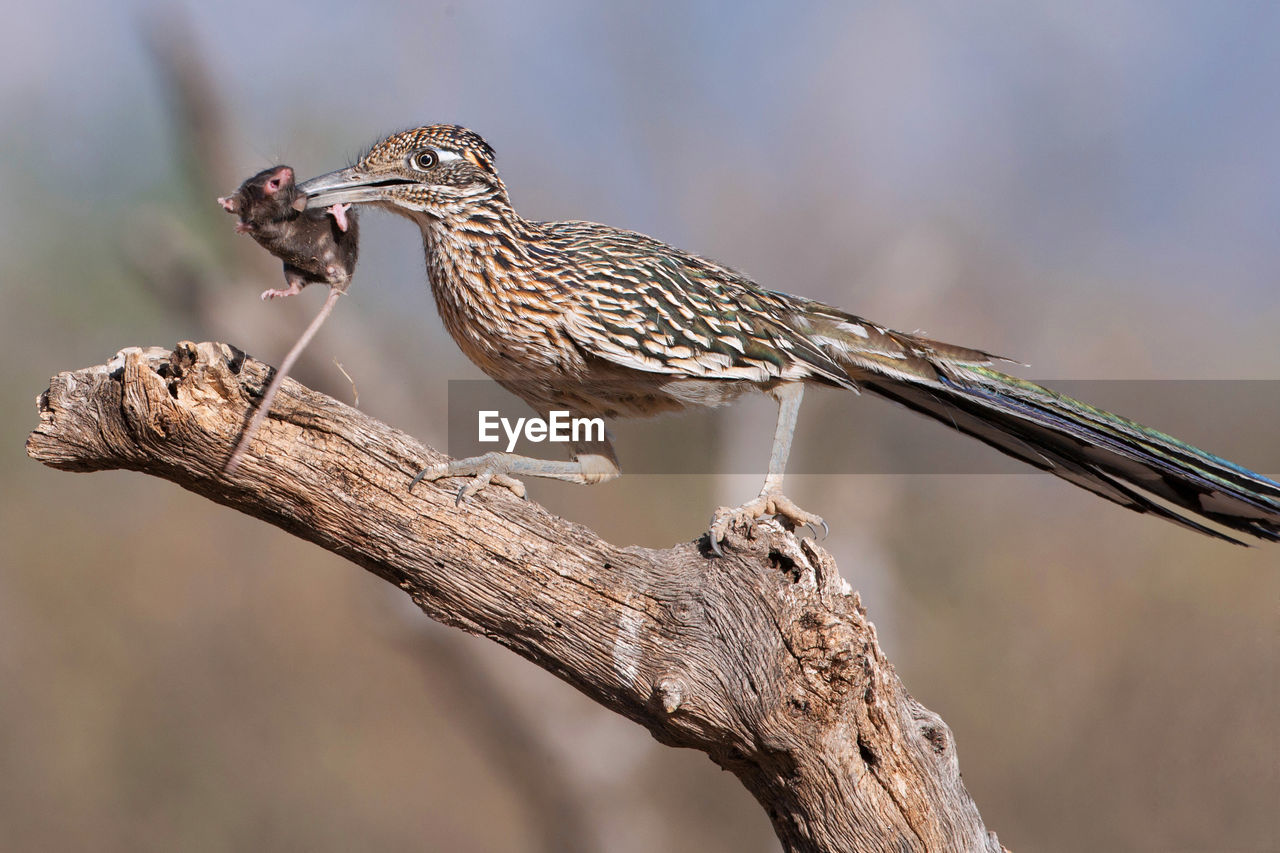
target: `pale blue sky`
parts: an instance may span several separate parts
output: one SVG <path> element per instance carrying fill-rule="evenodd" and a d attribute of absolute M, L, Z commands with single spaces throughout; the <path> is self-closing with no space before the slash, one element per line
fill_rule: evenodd
<path fill-rule="evenodd" d="M 1193 300 L 1202 291 L 1277 312 L 1280 201 L 1280 5 L 1269 3 L 1057 3 L 619 4 L 498 2 L 480 3 L 279 3 L 264 13 L 257 2 L 181 5 L 238 121 L 246 172 L 286 158 L 304 172 L 332 169 L 386 130 L 434 120 L 468 124 L 490 138 L 517 205 L 534 218 L 589 218 L 644 230 L 755 272 L 777 274 L 767 240 L 743 246 L 705 216 L 706 199 L 741 188 L 763 196 L 781 217 L 814 199 L 890 230 L 940 218 L 962 222 L 1027 263 L 1031 270 L 1068 268 L 1074 277 L 1123 280 Z M 136 30 L 163 3 L 16 3 L 6 15 L 9 45 L 0 54 L 0 125 L 9 158 L 0 180 L 25 173 L 0 204 L 0 226 L 14 226 L 23 188 L 122 201 L 172 177 L 165 105 Z M 776 288 L 825 295 L 827 285 L 770 281 Z M 799 250 L 816 254 L 832 243 L 826 233 Z"/>

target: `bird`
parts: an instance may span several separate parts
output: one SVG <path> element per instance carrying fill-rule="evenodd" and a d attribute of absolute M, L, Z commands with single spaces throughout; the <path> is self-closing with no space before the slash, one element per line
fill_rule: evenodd
<path fill-rule="evenodd" d="M 421 230 L 431 291 L 444 326 L 470 361 L 544 417 L 552 410 L 568 410 L 575 416 L 614 419 L 725 405 L 746 393 L 763 392 L 778 402 L 778 415 L 765 483 L 757 497 L 741 506 L 716 510 L 708 530 L 709 549 L 718 555 L 730 529 L 772 517 L 791 528 L 829 529 L 821 517 L 799 507 L 783 493 L 784 472 L 805 387 L 826 386 L 884 397 L 1131 510 L 1151 514 L 1206 535 L 1243 545 L 1236 532 L 1268 541 L 1280 541 L 1280 483 L 1151 428 L 996 369 L 1004 359 L 989 352 L 896 331 L 828 304 L 763 287 L 731 268 L 642 234 L 586 221 L 534 221 L 517 214 L 497 169 L 495 151 L 478 133 L 456 125 L 435 124 L 394 133 L 373 145 L 355 164 L 299 184 L 309 209 L 341 204 L 372 205 L 411 219 Z M 463 477 L 458 504 L 490 484 L 526 495 L 521 477 L 542 477 L 582 484 L 602 483 L 621 475 L 618 460 L 608 436 L 570 444 L 567 462 L 497 452 L 430 465 L 409 483 Z"/>

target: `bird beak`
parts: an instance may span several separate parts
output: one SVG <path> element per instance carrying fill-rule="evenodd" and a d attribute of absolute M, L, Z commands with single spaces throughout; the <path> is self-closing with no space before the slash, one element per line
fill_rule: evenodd
<path fill-rule="evenodd" d="M 326 208 L 332 205 L 344 203 L 357 204 L 385 201 L 388 197 L 385 191 L 388 187 L 412 182 L 401 179 L 382 179 L 369 175 L 358 168 L 354 167 L 322 175 L 298 185 L 297 190 L 306 196 L 306 209 Z"/>

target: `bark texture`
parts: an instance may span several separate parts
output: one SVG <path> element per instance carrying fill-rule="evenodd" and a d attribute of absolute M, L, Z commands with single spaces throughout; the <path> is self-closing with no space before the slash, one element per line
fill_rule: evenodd
<path fill-rule="evenodd" d="M 174 349 L 128 348 L 104 365 L 58 374 L 38 400 L 40 423 L 27 440 L 28 455 L 48 465 L 73 472 L 125 468 L 160 476 L 218 502 L 254 515 L 343 556 L 402 589 L 432 618 L 498 642 L 568 682 L 602 705 L 644 726 L 663 744 L 700 749 L 741 780 L 766 810 L 788 851 L 1000 851 L 961 782 L 952 734 L 942 719 L 910 698 L 881 650 L 857 594 L 842 580 L 830 554 L 768 522 L 730 535 L 724 558 L 709 558 L 706 540 L 661 550 L 617 546 L 502 489 L 490 489 L 455 507 L 453 481 L 405 489 L 412 474 L 443 457 L 408 436 L 287 379 L 247 458 L 231 476 L 221 471 L 270 376 L 270 368 L 225 344 L 182 342 Z"/>

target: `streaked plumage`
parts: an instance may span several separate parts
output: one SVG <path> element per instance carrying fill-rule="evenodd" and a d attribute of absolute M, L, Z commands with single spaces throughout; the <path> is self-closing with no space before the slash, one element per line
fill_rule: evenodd
<path fill-rule="evenodd" d="M 1148 428 L 992 369 L 994 355 L 890 330 L 828 305 L 762 288 L 733 270 L 636 233 L 587 222 L 526 221 L 512 209 L 489 145 L 472 131 L 440 124 L 396 134 L 375 145 L 355 166 L 305 183 L 311 208 L 343 202 L 377 204 L 415 220 L 422 231 L 433 294 L 446 327 L 470 359 L 540 413 L 566 408 L 584 416 L 637 417 L 694 406 L 723 405 L 746 391 L 765 390 L 780 401 L 780 419 L 768 479 L 759 499 L 718 518 L 712 532 L 713 548 L 729 524 L 776 512 L 799 524 L 821 522 L 781 496 L 782 474 L 804 383 L 866 390 L 889 398 L 1131 509 L 1158 515 L 1210 535 L 1231 539 L 1199 519 L 1265 539 L 1280 540 L 1280 484 Z M 553 462 L 496 454 L 440 465 L 423 473 L 429 478 L 472 475 L 459 498 L 492 480 L 522 492 L 512 473 L 597 483 L 619 474 L 611 445 L 574 446 L 574 462 Z"/>

